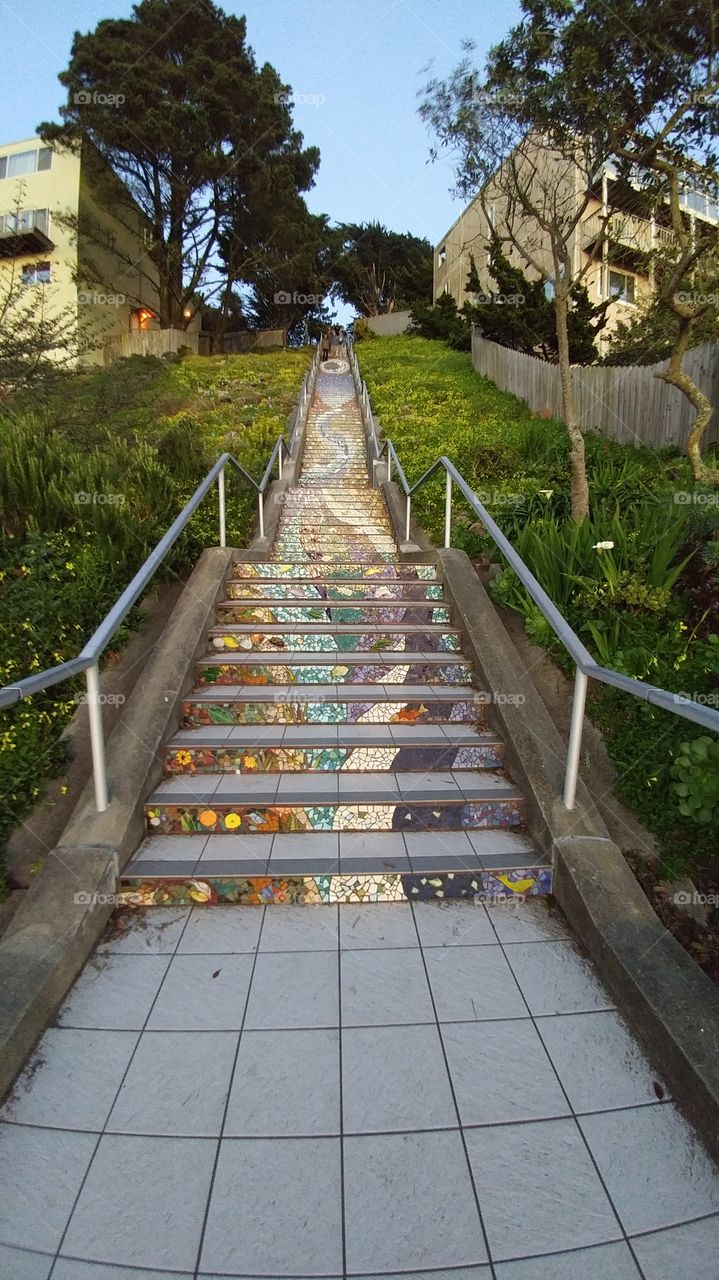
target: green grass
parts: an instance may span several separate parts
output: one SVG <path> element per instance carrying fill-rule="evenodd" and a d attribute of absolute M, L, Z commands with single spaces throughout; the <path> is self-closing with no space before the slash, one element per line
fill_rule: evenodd
<path fill-rule="evenodd" d="M 220 453 L 229 449 L 259 481 L 277 436 L 282 432 L 309 363 L 307 351 L 282 352 L 174 360 L 135 357 L 110 367 L 80 373 L 42 392 L 20 396 L 0 416 L 0 686 L 75 657 Z M 52 688 L 0 713 L 0 848 L 12 829 L 25 817 L 47 779 L 61 771 L 66 756 L 59 736 L 75 710 L 80 681 Z M 217 544 L 218 512 L 216 491 L 209 495 L 172 550 L 158 576 L 185 575 L 204 547 Z M 248 539 L 256 507 L 254 492 L 227 473 L 228 541 L 241 547 Z M 112 643 L 116 651 L 141 616 L 137 608 Z"/>
<path fill-rule="evenodd" d="M 694 490 L 687 460 L 672 450 L 657 451 L 620 444 L 588 431 L 585 438 L 592 507 L 591 522 L 579 527 L 571 520 L 568 436 L 562 423 L 533 416 L 527 406 L 472 370 L 470 355 L 450 350 L 443 342 L 403 336 L 374 339 L 358 346 L 360 366 L 385 435 L 392 438 L 411 484 L 443 453 L 453 461 L 599 662 L 674 691 L 719 696 L 719 664 L 711 634 L 717 630 L 707 587 L 717 563 L 717 507 L 675 504 L 674 492 Z M 705 867 L 716 854 L 712 826 L 696 824 L 681 816 L 669 769 L 682 742 L 703 732 L 688 722 L 607 687 L 593 687 L 589 712 L 601 728 L 618 774 L 617 791 L 656 836 L 667 869 L 691 871 Z M 571 675 L 572 667 L 562 646 L 510 571 L 505 569 L 492 588 L 496 599 L 521 613 L 528 633 Z M 493 548 L 474 512 L 455 491 L 452 542 L 475 558 Z M 413 510 L 437 542 L 443 538 L 444 475 L 437 476 L 413 498 Z M 612 552 L 597 552 L 595 542 L 613 541 Z"/>

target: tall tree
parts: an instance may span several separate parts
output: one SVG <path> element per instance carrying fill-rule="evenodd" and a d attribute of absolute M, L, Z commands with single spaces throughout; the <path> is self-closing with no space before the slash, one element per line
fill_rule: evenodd
<path fill-rule="evenodd" d="M 432 80 L 426 87 L 419 113 L 435 132 L 439 146 L 455 151 L 458 194 L 477 198 L 486 223 L 485 243 L 514 253 L 529 275 L 549 286 L 553 303 L 564 421 L 570 439 L 572 514 L 578 520 L 589 515 L 589 496 L 583 432 L 576 416 L 570 346 L 570 314 L 578 299 L 578 291 L 591 270 L 591 259 L 575 254 L 577 231 L 592 204 L 595 178 L 606 158 L 601 147 L 583 139 L 561 121 L 546 120 L 542 129 L 531 127 L 518 94 L 492 84 L 492 64 L 486 77 L 472 63 L 473 44 L 467 43 L 465 56 L 447 80 Z"/>
<path fill-rule="evenodd" d="M 75 34 L 69 67 L 59 77 L 68 92 L 67 104 L 61 108 L 62 124 L 45 123 L 38 129 L 45 141 L 74 146 L 90 142 L 125 185 L 129 197 L 116 214 L 136 230 L 138 205 L 147 221 L 144 253 L 148 278 L 158 277 L 161 327 L 186 327 L 185 307 L 212 277 L 219 237 L 229 209 L 243 194 L 249 205 L 264 166 L 282 156 L 297 162 L 297 180 L 308 187 L 319 162 L 317 149 L 302 150 L 302 135 L 293 129 L 287 90 L 270 64 L 258 68 L 246 38 L 245 18 L 227 15 L 209 0 L 141 0 L 129 19 L 103 19 L 91 34 Z M 222 285 L 216 277 L 209 286 L 216 293 Z M 267 211 L 266 203 L 255 210 L 258 219 Z"/>
<path fill-rule="evenodd" d="M 334 295 L 356 308 L 364 317 L 385 314 L 410 307 L 417 302 L 431 302 L 432 292 L 433 258 L 432 248 L 428 241 L 406 233 L 392 232 L 376 221 L 363 224 L 342 224 L 334 231 Z"/>
<path fill-rule="evenodd" d="M 615 0 L 609 8 L 602 0 L 580 0 L 572 5 L 559 0 L 522 0 L 523 20 L 492 54 L 490 84 L 515 99 L 518 119 L 542 131 L 569 130 L 591 141 L 598 151 L 615 156 L 626 178 L 641 186 L 654 214 L 670 224 L 671 235 L 663 238 L 655 258 L 659 305 L 671 323 L 672 338 L 668 369 L 657 375 L 683 392 L 697 410 L 687 449 L 696 479 L 719 484 L 719 471 L 707 467 L 701 456 L 702 441 L 713 407 L 684 369 L 683 360 L 698 326 L 705 324 L 712 304 L 690 284 L 702 274 L 702 260 L 716 252 L 716 229 L 692 217 L 692 206 L 719 198 L 719 169 L 715 142 L 719 133 L 719 32 L 715 0 Z"/>
<path fill-rule="evenodd" d="M 542 279 L 529 280 L 523 271 L 504 255 L 498 242 L 492 241 L 489 248 L 488 270 L 496 288 L 487 290 L 482 288 L 475 262 L 471 255 L 467 288 L 474 297 L 467 302 L 463 309 L 467 319 L 478 325 L 485 337 L 499 344 L 556 363 L 558 351 L 555 308 Z M 571 364 L 587 364 L 596 359 L 595 337 L 606 325 L 606 314 L 611 298 L 597 305 L 592 304 L 584 287 L 575 283 L 570 296 L 570 306 L 568 316 L 568 339 Z"/>

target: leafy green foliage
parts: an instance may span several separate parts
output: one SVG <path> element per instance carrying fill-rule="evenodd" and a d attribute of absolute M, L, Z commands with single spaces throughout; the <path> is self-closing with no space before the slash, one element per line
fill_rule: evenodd
<path fill-rule="evenodd" d="M 469 322 L 477 324 L 484 337 L 501 345 L 556 363 L 558 356 L 558 346 L 555 307 L 542 279 L 532 280 L 502 252 L 501 245 L 496 239 L 490 245 L 488 269 L 496 287 L 487 292 L 482 288 L 473 257 L 466 287 L 475 295 L 475 300 L 466 302 L 463 312 Z M 590 302 L 586 289 L 581 284 L 575 284 L 570 293 L 568 320 L 570 359 L 573 364 L 591 363 L 596 357 L 595 338 L 606 323 L 607 300 L 596 306 Z"/>
<path fill-rule="evenodd" d="M 208 0 L 199 9 L 193 0 L 140 0 L 128 18 L 102 19 L 92 32 L 74 35 L 69 66 L 59 77 L 69 96 L 60 111 L 64 124 L 41 124 L 42 137 L 51 142 L 83 146 L 89 164 L 95 151 L 108 164 L 105 197 L 127 227 L 136 229 L 138 204 L 151 231 L 146 255 L 152 271 L 133 255 L 132 268 L 154 285 L 154 274 L 158 278 L 161 326 L 184 328 L 183 309 L 209 281 L 218 287 L 212 270 L 222 231 L 228 289 L 237 278 L 243 260 L 255 262 L 285 218 L 287 201 L 310 187 L 319 164 L 319 150 L 302 146 L 302 134 L 293 128 L 290 90 L 269 62 L 259 68 L 246 37 L 246 18 L 229 15 Z"/>
<path fill-rule="evenodd" d="M 61 390 L 46 388 L 43 400 L 28 394 L 15 399 L 13 415 L 0 418 L 0 684 L 6 685 L 75 656 L 183 506 L 218 455 L 228 449 L 259 479 L 271 448 L 284 426 L 307 366 L 307 352 L 282 352 L 171 361 L 138 357 L 67 379 Z M 0 844 L 28 811 L 46 779 L 61 770 L 65 755 L 60 733 L 74 712 L 81 682 L 52 688 L 0 713 Z M 184 576 L 204 548 L 217 543 L 218 515 L 216 491 L 207 497 L 168 556 L 159 577 Z M 227 498 L 228 541 L 239 546 L 247 540 L 255 510 L 254 495 L 228 475 Z M 138 607 L 112 641 L 116 651 L 142 614 Z"/>
<path fill-rule="evenodd" d="M 333 295 L 354 306 L 363 315 L 378 315 L 406 308 L 418 301 L 430 301 L 432 292 L 433 252 L 429 242 L 407 233 L 393 232 L 376 221 L 364 224 L 341 224 L 334 233 L 332 275 L 334 282 Z"/>
<path fill-rule="evenodd" d="M 588 432 L 585 440 L 593 519 L 579 522 L 570 519 L 568 442 L 562 424 L 533 417 L 526 405 L 474 373 L 469 358 L 439 342 L 406 336 L 380 339 L 362 348 L 361 368 L 386 434 L 392 438 L 412 483 L 444 452 L 453 460 L 553 600 L 600 663 L 681 694 L 719 706 L 719 509 L 714 502 L 675 503 L 677 490 L 703 496 L 691 480 L 688 462 L 673 451 L 657 452 L 620 444 Z M 713 828 L 680 810 L 670 771 L 687 737 L 687 721 L 604 685 L 592 689 L 589 712 L 601 728 L 617 771 L 617 791 L 657 836 L 663 859 L 675 872 L 705 866 L 716 852 Z M 528 635 L 571 673 L 565 649 L 511 571 L 505 566 L 491 587 L 496 600 L 521 614 Z M 493 550 L 475 513 L 455 493 L 453 543 L 475 557 Z M 443 482 L 439 476 L 414 495 L 414 510 L 435 539 L 442 540 Z"/>
<path fill-rule="evenodd" d="M 719 813 L 719 740 L 703 735 L 697 738 L 682 743 L 671 771 L 674 782 L 673 792 L 678 798 L 678 805 L 680 813 L 698 823 L 704 825 L 713 822 Z"/>
<path fill-rule="evenodd" d="M 427 302 L 417 302 L 412 306 L 410 331 L 420 337 L 445 341 L 453 350 L 466 351 L 471 350 L 471 327 L 464 308 L 459 309 L 453 296 L 448 293 L 441 295 L 434 305 Z"/>

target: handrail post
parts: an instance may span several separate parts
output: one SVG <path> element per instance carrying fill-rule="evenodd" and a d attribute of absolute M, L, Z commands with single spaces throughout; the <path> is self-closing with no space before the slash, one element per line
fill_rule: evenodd
<path fill-rule="evenodd" d="M 221 548 L 226 548 L 226 512 L 225 489 L 225 473 L 223 468 L 218 474 L 217 480 L 218 484 L 219 518 L 219 544 Z"/>
<path fill-rule="evenodd" d="M 405 539 L 408 543 L 411 539 L 411 498 L 410 494 L 406 494 L 406 512 L 405 535 Z"/>
<path fill-rule="evenodd" d="M 577 666 L 575 676 L 575 682 L 567 756 L 563 801 L 565 808 L 572 811 L 575 806 L 576 791 L 581 745 L 587 686 L 587 675 Z"/>
<path fill-rule="evenodd" d="M 387 472 L 386 477 L 388 484 L 391 480 L 392 476 L 392 457 L 390 449 L 388 447 L 387 452 Z"/>
<path fill-rule="evenodd" d="M 283 477 L 283 449 L 284 447 L 282 439 L 280 439 L 278 454 L 278 478 L 281 480 Z"/>
<path fill-rule="evenodd" d="M 265 534 L 264 519 L 264 499 L 263 494 L 260 490 L 258 494 L 259 527 L 259 532 L 260 538 L 264 538 Z"/>
<path fill-rule="evenodd" d="M 105 812 L 109 806 L 105 753 L 100 694 L 99 665 L 96 663 L 86 669 L 87 699 L 96 808 L 98 812 Z"/>
<path fill-rule="evenodd" d="M 448 549 L 451 545 L 451 526 L 452 504 L 452 478 L 451 474 L 447 469 L 446 474 L 445 518 L 444 539 L 444 547 Z"/>

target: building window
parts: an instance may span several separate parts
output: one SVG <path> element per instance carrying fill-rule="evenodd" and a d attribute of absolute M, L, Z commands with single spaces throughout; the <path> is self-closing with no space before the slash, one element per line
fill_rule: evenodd
<path fill-rule="evenodd" d="M 444 246 L 438 250 L 438 264 L 440 267 L 444 265 L 446 260 L 446 246 Z"/>
<path fill-rule="evenodd" d="M 140 307 L 131 312 L 130 317 L 130 331 L 148 331 L 153 327 L 153 323 L 157 320 L 156 314 L 146 307 Z"/>
<path fill-rule="evenodd" d="M 0 216 L 0 233 L 14 234 L 35 229 L 42 231 L 45 235 L 49 235 L 49 210 L 20 210 L 14 213 L 10 213 Z"/>
<path fill-rule="evenodd" d="M 47 284 L 51 282 L 51 266 L 50 262 L 36 262 L 22 267 L 22 282 L 24 285 Z"/>
<path fill-rule="evenodd" d="M 635 300 L 635 280 L 634 276 L 621 272 L 610 270 L 609 275 L 609 295 L 625 302 L 634 304 Z"/>
<path fill-rule="evenodd" d="M 52 149 L 47 147 L 41 147 L 0 157 L 0 179 L 24 176 L 39 171 L 45 171 L 51 169 Z"/>

